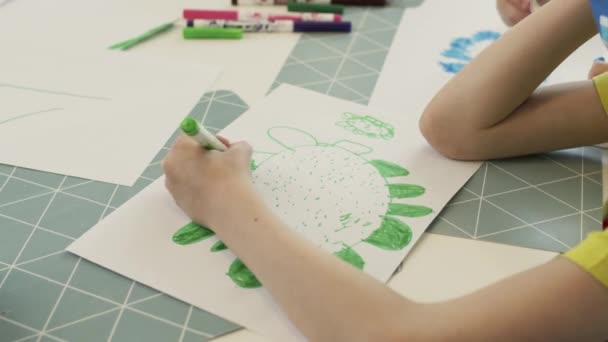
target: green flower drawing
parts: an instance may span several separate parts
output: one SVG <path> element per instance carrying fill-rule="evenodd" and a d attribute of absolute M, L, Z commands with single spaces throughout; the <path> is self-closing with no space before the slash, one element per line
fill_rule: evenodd
<path fill-rule="evenodd" d="M 283 149 L 277 153 L 255 153 L 251 165 L 253 172 L 253 182 L 265 200 L 279 216 L 288 220 L 299 233 L 339 258 L 360 269 L 365 269 L 365 261 L 357 251 L 357 245 L 368 244 L 384 250 L 393 251 L 403 250 L 412 241 L 412 229 L 401 219 L 426 216 L 434 212 L 430 207 L 403 203 L 403 199 L 418 197 L 425 193 L 425 189 L 418 185 L 394 182 L 410 174 L 403 166 L 384 160 L 370 160 L 364 157 L 373 150 L 356 142 L 345 140 L 323 144 L 310 134 L 296 128 L 286 127 L 275 127 L 268 130 L 268 136 Z M 191 222 L 177 231 L 173 236 L 173 242 L 183 245 L 192 244 L 206 239 L 214 235 L 213 231 Z M 256 288 L 262 285 L 241 260 L 236 258 L 226 273 L 237 286 L 244 288 Z M 228 248 L 219 240 L 211 248 L 211 252 L 220 252 Z"/>

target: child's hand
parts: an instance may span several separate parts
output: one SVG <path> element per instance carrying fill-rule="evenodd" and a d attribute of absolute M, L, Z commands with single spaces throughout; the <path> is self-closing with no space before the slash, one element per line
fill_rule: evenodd
<path fill-rule="evenodd" d="M 606 72 L 608 72 L 608 63 L 605 62 L 595 61 L 590 69 L 588 76 L 589 79 L 591 79 L 596 76 L 597 76 Z"/>
<path fill-rule="evenodd" d="M 163 167 L 166 178 L 166 186 L 180 208 L 191 218 L 199 224 L 210 226 L 226 215 L 230 215 L 230 211 L 243 194 L 253 193 L 252 188 L 250 162 L 252 153 L 251 146 L 243 142 L 230 145 L 227 152 L 211 151 L 206 151 L 197 143 L 183 135 L 176 142 L 164 160 Z M 230 144 L 224 139 L 221 139 L 226 145 Z"/>
<path fill-rule="evenodd" d="M 522 20 L 530 14 L 531 14 L 530 7 L 530 0 L 497 0 L 497 9 L 502 19 L 508 26 L 512 26 L 516 24 Z"/>

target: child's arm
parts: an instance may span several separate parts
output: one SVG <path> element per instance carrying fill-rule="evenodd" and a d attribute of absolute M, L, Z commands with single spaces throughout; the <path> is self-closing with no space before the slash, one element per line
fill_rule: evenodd
<path fill-rule="evenodd" d="M 211 227 L 233 252 L 239 256 L 257 276 L 299 330 L 311 341 L 597 341 L 608 338 L 608 290 L 578 266 L 565 259 L 559 258 L 545 265 L 521 274 L 465 297 L 439 304 L 419 304 L 402 297 L 369 276 L 302 239 L 275 216 L 263 203 L 253 189 L 249 167 L 251 151 L 246 144 L 235 144 L 227 152 L 203 151 L 198 145 L 182 137 L 167 156 L 164 164 L 168 188 L 182 209 L 196 221 Z"/>
<path fill-rule="evenodd" d="M 583 145 L 591 145 L 608 141 L 608 120 L 591 80 L 542 88 L 534 92 L 544 79 L 570 54 L 597 32 L 588 0 L 552 0 L 539 11 L 517 25 L 484 51 L 444 86 L 427 107 L 421 118 L 421 130 L 431 145 L 446 156 L 457 159 L 471 159 L 475 160 L 506 157 L 547 151 Z"/>

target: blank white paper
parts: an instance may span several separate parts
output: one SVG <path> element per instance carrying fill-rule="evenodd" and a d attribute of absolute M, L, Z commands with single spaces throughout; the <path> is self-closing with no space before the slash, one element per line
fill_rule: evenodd
<path fill-rule="evenodd" d="M 161 60 L 148 58 L 142 59 L 116 53 L 77 55 L 66 55 L 61 58 L 32 53 L 18 56 L 19 52 L 9 51 L 2 56 L 13 54 L 11 64 L 0 63 L 0 163 L 129 186 L 134 183 L 158 151 L 217 78 L 219 71 L 218 67 L 177 65 Z"/>

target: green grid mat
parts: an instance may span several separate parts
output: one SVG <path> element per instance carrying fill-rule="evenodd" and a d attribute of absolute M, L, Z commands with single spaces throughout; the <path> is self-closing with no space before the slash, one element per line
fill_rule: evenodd
<path fill-rule="evenodd" d="M 0 341 L 203 341 L 240 327 L 64 252 L 64 247 L 161 175 L 160 162 L 177 135 L 175 134 L 158 154 L 132 188 L 8 166 L 0 164 Z M 592 148 L 582 148 L 549 154 L 486 163 L 454 198 L 429 230 L 435 233 L 558 251 L 563 251 L 579 242 L 588 231 L 601 229 L 601 171 L 599 150 Z M 287 83 L 364 104 L 369 100 L 404 9 L 419 5 L 419 0 L 401 0 L 390 7 L 377 9 L 349 8 L 346 17 L 354 22 L 354 34 L 303 35 L 272 86 Z M 204 95 L 190 115 L 201 121 L 213 132 L 217 132 L 241 115 L 249 107 L 235 95 L 224 90 Z"/>

